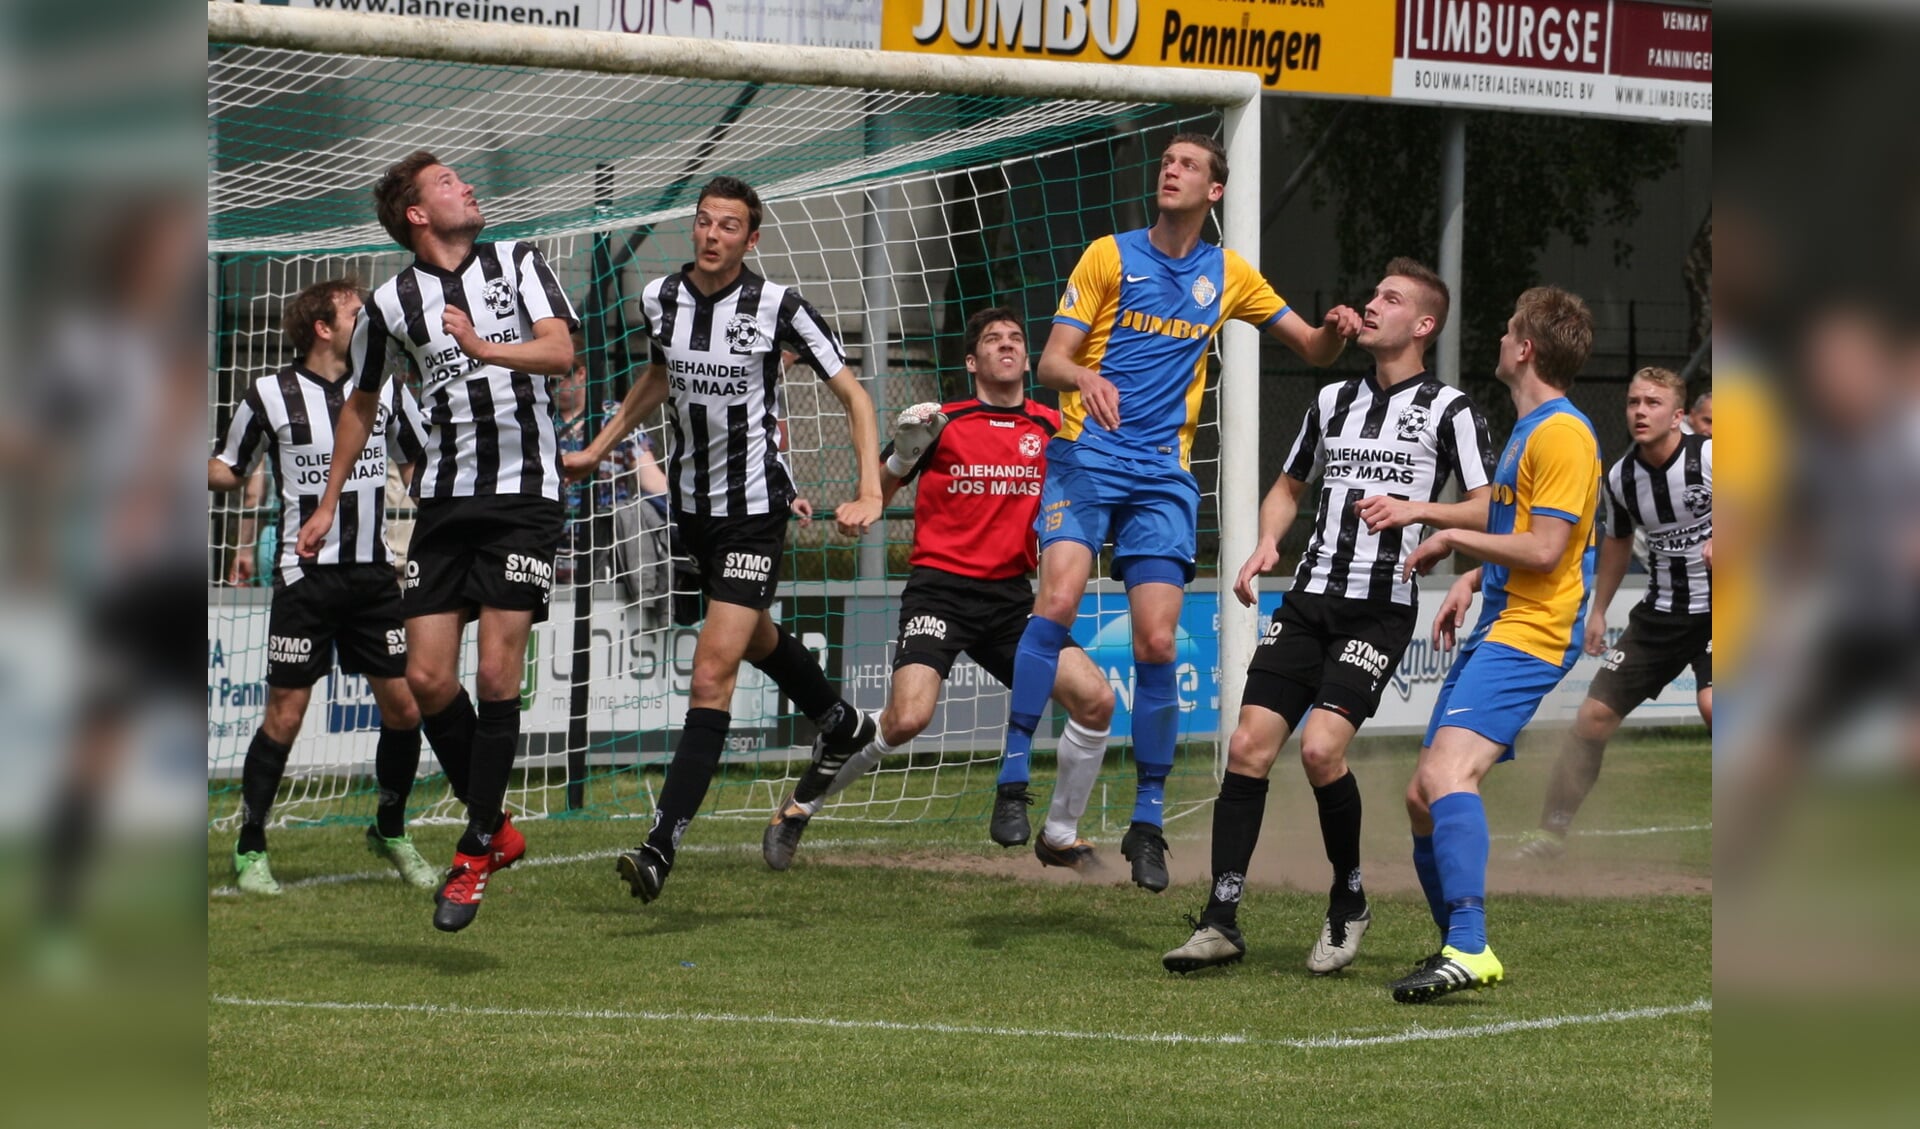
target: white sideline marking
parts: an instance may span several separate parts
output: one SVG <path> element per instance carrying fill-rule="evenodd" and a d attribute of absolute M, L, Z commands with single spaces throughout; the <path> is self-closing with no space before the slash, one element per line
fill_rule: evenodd
<path fill-rule="evenodd" d="M 1704 998 L 1682 1005 L 1658 1006 L 1439 1028 L 1417 1025 L 1396 1033 L 1369 1036 L 1334 1035 L 1295 1039 L 1272 1039 L 1239 1034 L 1136 1033 L 1037 1029 L 815 1017 L 697 1012 L 531 1009 L 452 1005 L 259 999 L 214 995 L 211 1002 L 234 1007 L 376 1012 L 495 1017 L 791 1026 L 997 1037 L 1069 1039 L 1101 1042 L 1281 1047 L 1302 1050 L 1339 1049 L 1490 1036 L 1571 1026 L 1621 1022 L 1712 1011 L 1712 1001 Z"/>
<path fill-rule="evenodd" d="M 1615 829 L 1575 830 L 1570 833 L 1573 837 L 1605 837 L 1638 836 L 1661 834 L 1711 831 L 1713 826 L 1710 822 L 1705 824 Z M 1509 840 L 1522 838 L 1526 833 L 1501 833 L 1490 837 L 1496 840 Z"/>

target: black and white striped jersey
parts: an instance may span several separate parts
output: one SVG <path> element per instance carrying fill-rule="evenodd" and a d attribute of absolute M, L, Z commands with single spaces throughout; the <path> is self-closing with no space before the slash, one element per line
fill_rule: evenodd
<path fill-rule="evenodd" d="M 733 283 L 713 295 L 701 294 L 691 280 L 689 263 L 680 273 L 650 281 L 643 290 L 642 307 L 652 340 L 651 361 L 665 368 L 670 390 L 666 414 L 671 443 L 667 469 L 670 500 L 677 511 L 707 516 L 736 516 L 769 513 L 796 497 L 791 470 L 777 441 L 782 350 L 790 350 L 827 380 L 847 365 L 838 335 L 795 290 L 744 270 Z"/>
<path fill-rule="evenodd" d="M 1703 557 L 1703 546 L 1712 536 L 1712 439 L 1696 434 L 1686 434 L 1663 466 L 1653 467 L 1643 460 L 1637 446 L 1608 470 L 1604 482 L 1607 528 L 1611 537 L 1631 537 L 1636 529 L 1644 531 L 1647 541 L 1649 584 L 1643 603 L 1656 611 L 1698 614 L 1711 613 L 1712 574 Z"/>
<path fill-rule="evenodd" d="M 419 405 L 405 385 L 389 377 L 380 387 L 373 430 L 343 489 L 335 522 L 313 561 L 304 563 L 295 552 L 298 528 L 314 513 L 325 490 L 334 448 L 334 431 L 351 382 L 346 377 L 330 382 L 295 363 L 255 382 L 237 406 L 214 456 L 243 477 L 263 452 L 271 459 L 280 494 L 279 577 L 287 585 L 301 579 L 303 565 L 392 563 L 394 558 L 385 536 L 384 508 L 388 461 L 418 466 L 425 449 L 426 429 Z"/>
<path fill-rule="evenodd" d="M 1313 533 L 1294 577 L 1296 590 L 1347 598 L 1386 601 L 1409 606 L 1418 603 L 1415 586 L 1400 579 L 1405 558 L 1424 536 L 1424 525 L 1370 532 L 1355 510 L 1356 503 L 1373 494 L 1426 502 L 1437 501 L 1451 475 L 1468 491 L 1489 485 L 1495 458 L 1484 417 L 1468 396 L 1426 372 L 1383 392 L 1371 374 L 1321 388 L 1282 467 L 1285 474 L 1306 483 L 1318 472 L 1322 479 Z"/>
<path fill-rule="evenodd" d="M 445 271 L 418 260 L 376 290 L 357 321 L 352 344 L 352 363 L 361 390 L 373 391 L 384 376 L 387 339 L 400 343 L 421 378 L 421 405 L 428 427 L 428 450 L 410 488 L 417 499 L 439 499 L 517 494 L 560 500 L 561 478 L 547 377 L 482 364 L 468 357 L 442 326 L 448 305 L 465 311 L 481 339 L 507 344 L 532 341 L 534 323 L 557 316 L 576 329 L 578 321 L 552 270 L 531 242 L 479 242 L 457 270 Z"/>

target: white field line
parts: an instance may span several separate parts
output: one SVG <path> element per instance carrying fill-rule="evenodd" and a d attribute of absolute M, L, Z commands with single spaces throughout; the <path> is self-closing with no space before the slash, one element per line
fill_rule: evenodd
<path fill-rule="evenodd" d="M 1710 822 L 1702 824 L 1614 829 L 1575 830 L 1570 833 L 1573 837 L 1612 837 L 1701 832 L 1711 831 L 1713 826 Z M 1502 833 L 1490 836 L 1495 840 L 1510 840 L 1522 838 L 1526 833 Z"/>
<path fill-rule="evenodd" d="M 628 1022 L 667 1022 L 827 1028 L 1003 1038 L 1067 1039 L 1098 1042 L 1222 1046 L 1260 1046 L 1307 1050 L 1336 1049 L 1484 1037 L 1573 1026 L 1605 1024 L 1712 1011 L 1712 1001 L 1704 998 L 1683 1005 L 1657 1006 L 1449 1027 L 1412 1026 L 1402 1031 L 1376 1035 L 1333 1035 L 1296 1039 L 1275 1039 L 1243 1034 L 1134 1033 L 1046 1029 L 728 1013 L 503 1008 L 454 1005 L 261 999 L 214 995 L 211 1003 L 241 1008 L 420 1014 L 450 1016 Z"/>
<path fill-rule="evenodd" d="M 389 868 L 340 874 L 315 876 L 281 883 L 282 889 L 291 890 L 397 878 L 397 874 Z M 1710 831 L 1711 823 L 1698 825 L 1576 831 L 1572 835 L 1594 837 L 1629 836 Z M 613 859 L 620 852 L 609 850 L 560 856 L 529 858 L 517 864 L 520 869 Z M 809 852 L 905 845 L 898 839 L 876 838 L 808 841 Z M 759 846 L 749 843 L 733 844 L 690 844 L 679 848 L 683 854 L 732 854 L 757 850 Z M 215 897 L 236 897 L 241 894 L 237 887 L 226 885 L 210 889 L 209 895 Z M 1119 843 L 1117 838 L 1103 836 L 1088 839 L 1093 843 L 1109 846 Z M 1198 837 L 1181 837 L 1169 841 L 1189 843 L 1205 841 Z M 1520 834 L 1502 834 L 1492 835 L 1493 840 L 1518 839 Z"/>

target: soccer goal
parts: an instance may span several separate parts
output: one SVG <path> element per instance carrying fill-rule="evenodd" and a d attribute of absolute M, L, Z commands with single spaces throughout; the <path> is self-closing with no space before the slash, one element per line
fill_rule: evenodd
<path fill-rule="evenodd" d="M 282 305 L 305 285 L 347 273 L 373 287 L 407 263 L 374 220 L 368 189 L 391 162 L 429 148 L 476 186 L 494 239 L 529 238 L 542 247 L 581 315 L 589 375 L 586 427 L 596 426 L 647 360 L 636 309 L 642 285 L 689 259 L 691 210 L 700 184 L 724 172 L 755 184 L 770 212 L 751 269 L 799 288 L 839 330 L 880 411 L 883 440 L 900 407 L 970 394 L 958 342 L 968 313 L 992 304 L 1023 312 L 1036 359 L 1070 269 L 1091 239 L 1148 222 L 1158 156 L 1173 131 L 1196 128 L 1223 137 L 1235 174 L 1216 236 L 1258 266 L 1258 81 L 1243 74 L 767 46 L 212 3 L 208 4 L 209 430 L 222 426 L 251 380 L 291 360 L 278 328 Z M 517 816 L 646 816 L 684 714 L 699 605 L 640 491 L 618 476 L 585 492 L 549 620 L 534 632 L 523 687 L 525 750 L 509 803 Z M 816 374 L 793 364 L 785 377 L 788 440 L 801 491 L 823 517 L 792 529 L 778 616 L 821 654 L 850 699 L 876 711 L 884 700 L 912 529 L 910 487 L 894 499 L 883 525 L 857 544 L 832 532 L 831 507 L 849 497 L 856 477 L 845 421 Z M 1202 559 L 1179 640 L 1184 739 L 1176 771 L 1210 797 L 1258 625 L 1226 588 L 1252 547 L 1257 515 L 1257 335 L 1249 326 L 1226 330 L 1193 466 L 1203 488 Z M 235 555 L 252 553 L 258 578 L 271 578 L 275 491 L 262 497 L 210 500 L 208 762 L 214 823 L 235 819 L 239 764 L 264 702 L 269 585 L 228 583 Z M 931 728 L 903 754 L 839 797 L 822 817 L 887 821 L 984 819 L 1007 712 L 1004 692 L 963 660 Z M 365 818 L 378 715 L 362 680 L 335 672 L 317 685 L 274 822 Z M 763 816 L 796 778 L 813 735 L 755 670 L 743 667 L 726 767 L 710 792 L 709 813 Z M 1133 796 L 1125 726 L 1133 679 L 1120 589 L 1097 581 L 1075 633 L 1113 680 L 1121 702 L 1109 764 L 1119 827 Z M 429 780 L 416 793 L 415 820 L 454 819 L 455 803 Z M 390 540 L 404 554 L 411 508 L 397 488 L 389 492 Z"/>

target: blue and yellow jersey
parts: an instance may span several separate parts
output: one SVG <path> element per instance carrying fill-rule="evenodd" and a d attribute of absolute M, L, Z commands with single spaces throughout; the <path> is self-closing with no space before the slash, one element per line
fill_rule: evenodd
<path fill-rule="evenodd" d="M 1597 437 L 1590 421 L 1563 396 L 1546 402 L 1518 421 L 1495 471 L 1486 532 L 1499 535 L 1530 530 L 1535 514 L 1558 518 L 1574 524 L 1568 545 L 1553 568 L 1545 572 L 1517 571 L 1491 563 L 1484 566 L 1481 591 L 1485 604 L 1480 624 L 1491 625 L 1485 637 L 1565 669 L 1579 656 L 1596 561 L 1596 509 L 1603 470 Z"/>
<path fill-rule="evenodd" d="M 1185 258 L 1170 258 L 1151 245 L 1146 228 L 1101 238 L 1087 248 L 1071 276 L 1053 321 L 1088 332 L 1074 359 L 1114 383 L 1120 396 L 1121 427 L 1113 433 L 1090 421 L 1076 391 L 1061 394 L 1063 426 L 1058 436 L 1106 453 L 1143 458 L 1178 454 L 1182 467 L 1187 467 L 1206 385 L 1206 355 L 1212 338 L 1230 317 L 1265 328 L 1283 316 L 1289 307 L 1239 255 L 1202 240 Z"/>

